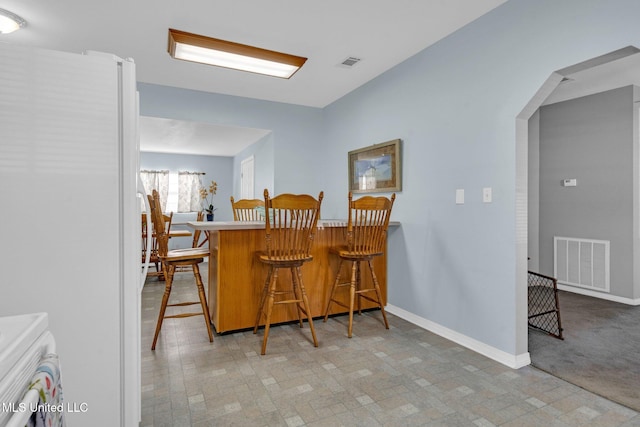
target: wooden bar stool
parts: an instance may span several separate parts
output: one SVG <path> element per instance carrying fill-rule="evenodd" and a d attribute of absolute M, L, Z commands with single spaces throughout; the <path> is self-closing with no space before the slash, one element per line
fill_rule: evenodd
<path fill-rule="evenodd" d="M 349 309 L 348 337 L 352 338 L 353 314 L 356 296 L 358 312 L 361 315 L 361 297 L 376 304 L 377 304 L 381 311 L 386 329 L 389 329 L 379 284 L 372 265 L 373 258 L 384 254 L 388 224 L 393 204 L 395 200 L 395 192 L 390 198 L 366 196 L 354 201 L 349 191 L 349 212 L 347 228 L 347 245 L 331 248 L 332 252 L 337 254 L 340 260 L 335 280 L 324 315 L 324 323 L 328 318 L 332 302 Z M 361 265 L 365 260 L 368 264 L 374 288 L 362 288 Z M 343 286 L 349 286 L 349 306 L 335 299 L 336 289 Z M 340 273 L 344 261 L 351 262 L 351 282 L 340 283 Z M 373 297 L 365 294 L 374 293 Z"/>
<path fill-rule="evenodd" d="M 147 236 L 147 216 L 144 212 L 141 214 L 142 222 L 142 262 L 145 263 L 146 257 L 147 239 L 151 238 L 151 247 L 149 261 L 149 267 L 153 264 L 156 270 L 155 272 L 148 271 L 147 275 L 148 277 L 155 276 L 160 280 L 164 280 L 164 275 L 158 255 L 158 245 L 155 232 L 152 233 L 152 236 Z M 164 223 L 167 234 L 171 234 L 171 226 L 173 214 L 172 211 L 169 215 L 163 214 Z M 148 195 L 148 199 L 151 200 L 151 199 Z"/>
<path fill-rule="evenodd" d="M 233 196 L 231 195 L 230 200 L 232 207 L 234 217 L 234 221 L 262 221 L 264 219 L 262 214 L 264 210 L 264 201 L 259 199 L 242 199 L 235 201 Z M 255 209 L 260 208 L 262 209 Z"/>
<path fill-rule="evenodd" d="M 210 254 L 207 248 L 195 248 L 168 250 L 168 235 L 165 229 L 164 220 L 161 210 L 159 196 L 156 190 L 154 190 L 150 197 L 151 213 L 158 246 L 158 256 L 162 264 L 165 278 L 165 291 L 163 296 L 154 337 L 151 349 L 154 351 L 164 318 L 180 318 L 203 315 L 209 337 L 209 341 L 213 343 L 213 337 L 209 313 L 203 284 L 198 265 Z M 199 296 L 199 301 L 195 301 L 172 304 L 168 303 L 171 292 L 173 279 L 177 267 L 191 267 L 194 275 Z M 199 303 L 203 312 L 189 313 L 183 313 L 172 315 L 165 315 L 167 307 L 194 305 Z"/>
<path fill-rule="evenodd" d="M 206 232 L 204 233 L 199 229 L 194 231 L 192 234 L 192 248 L 199 248 L 203 247 L 208 240 L 208 235 Z M 191 266 L 177 266 L 175 272 L 182 272 L 192 270 Z M 204 213 L 204 211 L 197 212 L 196 221 L 200 222 L 204 220 Z M 201 240 L 201 238 L 204 234 L 204 239 Z"/>
<path fill-rule="evenodd" d="M 315 232 L 323 195 L 321 191 L 317 200 L 309 195 L 302 195 L 284 194 L 271 198 L 266 188 L 264 194 L 265 200 L 264 205 L 266 210 L 265 225 L 266 251 L 258 254 L 258 259 L 269 267 L 261 298 L 254 328 L 254 334 L 257 332 L 261 318 L 265 316 L 265 328 L 261 354 L 265 354 L 270 329 L 273 306 L 283 304 L 295 304 L 300 327 L 303 327 L 302 312 L 307 318 L 313 339 L 314 347 L 318 345 L 307 295 L 304 285 L 300 268 L 304 263 L 313 260 L 310 251 Z M 286 288 L 278 286 L 278 271 L 282 268 L 289 268 L 291 273 L 291 285 Z"/>

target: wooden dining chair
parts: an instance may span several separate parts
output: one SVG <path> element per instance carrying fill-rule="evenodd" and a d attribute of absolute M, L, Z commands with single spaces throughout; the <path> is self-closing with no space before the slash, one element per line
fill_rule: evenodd
<path fill-rule="evenodd" d="M 349 309 L 348 337 L 352 338 L 353 320 L 353 314 L 356 297 L 358 313 L 361 314 L 361 299 L 363 298 L 374 303 L 380 308 L 386 330 L 389 328 L 379 284 L 372 263 L 373 258 L 384 254 L 386 243 L 387 230 L 392 208 L 395 200 L 395 192 L 390 198 L 366 196 L 354 201 L 351 191 L 348 196 L 349 212 L 347 227 L 347 245 L 331 248 L 331 252 L 336 253 L 340 259 L 335 281 L 330 294 L 324 316 L 324 322 L 327 321 L 332 302 Z M 361 262 L 366 262 L 370 270 L 373 288 L 366 288 L 362 287 L 361 272 Z M 349 306 L 336 299 L 336 290 L 343 286 L 349 286 Z M 351 281 L 340 283 L 342 265 L 344 261 L 351 262 Z M 365 295 L 371 293 L 375 295 Z"/>
<path fill-rule="evenodd" d="M 207 243 L 208 239 L 208 234 L 201 232 L 203 231 L 198 229 L 193 232 L 192 248 L 202 248 Z M 204 221 L 204 213 L 205 212 L 201 211 L 197 213 L 196 221 L 200 222 Z"/>
<path fill-rule="evenodd" d="M 234 221 L 263 221 L 263 210 L 259 208 L 264 208 L 264 201 L 259 199 L 242 199 L 235 201 L 233 195 L 230 198 L 234 217 Z"/>
<path fill-rule="evenodd" d="M 309 195 L 282 194 L 270 199 L 267 189 L 264 192 L 264 207 L 272 211 L 273 215 L 265 215 L 265 231 L 266 251 L 258 253 L 258 257 L 261 262 L 267 265 L 269 269 L 263 289 L 253 333 L 257 333 L 261 318 L 265 317 L 265 326 L 261 354 L 265 354 L 271 324 L 272 312 L 274 305 L 295 304 L 299 325 L 303 327 L 302 313 L 306 316 L 311 331 L 314 347 L 318 346 L 307 294 L 302 277 L 301 268 L 303 264 L 312 260 L 310 251 L 315 232 L 324 192 L 320 192 L 317 200 Z M 283 268 L 289 269 L 291 273 L 291 283 L 285 286 L 278 283 L 278 271 Z"/>
<path fill-rule="evenodd" d="M 151 349 L 154 351 L 164 318 L 180 318 L 203 315 L 209 337 L 209 341 L 213 343 L 213 337 L 209 312 L 202 280 L 199 269 L 199 265 L 209 254 L 208 249 L 192 248 L 172 250 L 168 250 L 168 234 L 165 227 L 163 215 L 161 211 L 159 195 L 154 189 L 151 198 L 151 213 L 158 246 L 158 256 L 163 268 L 165 280 L 165 291 L 163 296 Z M 176 267 L 190 266 L 193 272 L 199 296 L 199 301 L 192 301 L 169 304 L 169 300 L 172 288 L 173 279 Z M 166 307 L 186 306 L 200 304 L 202 311 L 191 313 L 180 313 L 172 315 L 166 315 Z"/>

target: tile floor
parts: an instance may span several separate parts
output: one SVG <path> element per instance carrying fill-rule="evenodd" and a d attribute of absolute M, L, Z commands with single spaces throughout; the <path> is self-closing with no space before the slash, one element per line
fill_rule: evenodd
<path fill-rule="evenodd" d="M 347 316 L 333 317 L 325 324 L 319 319 L 315 323 L 320 344 L 317 349 L 312 346 L 308 325 L 301 329 L 295 325 L 276 326 L 271 329 L 266 356 L 259 356 L 263 330 L 254 335 L 251 331 L 214 336 L 214 343 L 209 343 L 202 317 L 165 320 L 156 351 L 150 349 L 164 284 L 151 277 L 147 282 L 142 295 L 142 426 L 447 426 L 487 427 L 492 426 L 535 427 L 544 426 L 640 426 L 640 414 L 531 367 L 513 370 L 498 363 L 394 316 L 389 315 L 391 330 L 384 329 L 379 312 L 370 312 L 355 318 L 353 339 L 346 338 Z M 192 273 L 177 273 L 172 296 L 174 302 L 197 298 Z"/>

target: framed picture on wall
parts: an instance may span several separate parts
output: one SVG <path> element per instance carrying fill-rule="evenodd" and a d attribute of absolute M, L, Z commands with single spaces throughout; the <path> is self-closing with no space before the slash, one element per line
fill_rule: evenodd
<path fill-rule="evenodd" d="M 367 193 L 401 191 L 401 183 L 400 139 L 396 139 L 368 147 L 348 152 L 349 186 L 349 190 L 354 193 Z"/>

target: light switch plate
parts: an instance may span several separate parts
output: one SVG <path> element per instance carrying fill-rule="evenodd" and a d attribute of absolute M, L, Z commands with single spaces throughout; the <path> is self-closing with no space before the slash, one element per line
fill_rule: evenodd
<path fill-rule="evenodd" d="M 491 203 L 492 201 L 492 188 L 490 187 L 486 187 L 484 188 L 483 189 L 483 203 Z"/>
<path fill-rule="evenodd" d="M 456 204 L 464 204 L 464 189 L 456 189 Z"/>

